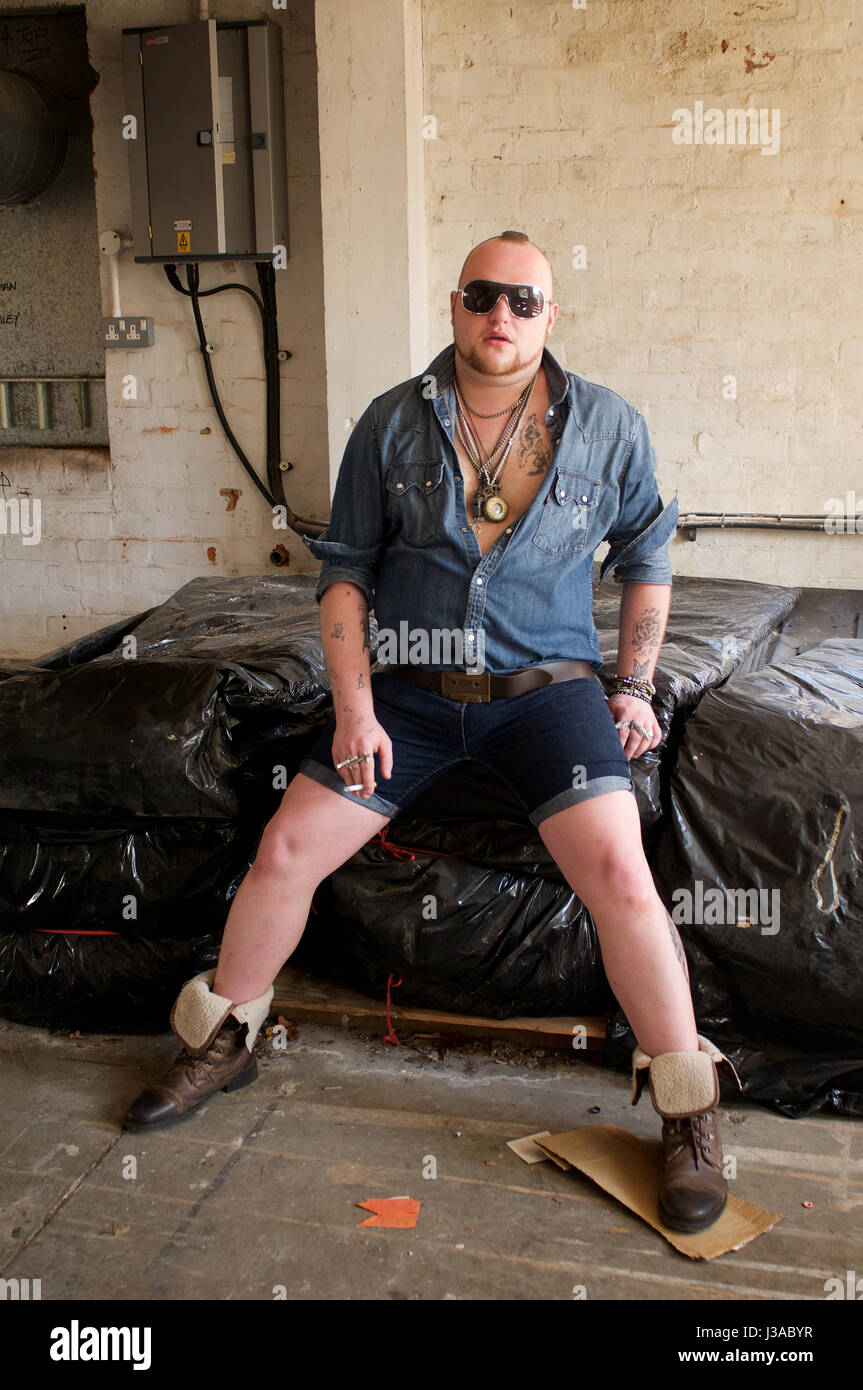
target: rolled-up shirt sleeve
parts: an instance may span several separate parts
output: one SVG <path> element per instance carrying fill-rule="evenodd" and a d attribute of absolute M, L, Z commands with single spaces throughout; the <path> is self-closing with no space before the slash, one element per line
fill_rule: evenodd
<path fill-rule="evenodd" d="M 311 554 L 323 562 L 315 593 L 318 603 L 329 584 L 346 580 L 362 588 L 371 609 L 373 605 L 377 570 L 385 545 L 386 518 L 383 499 L 377 442 L 373 425 L 373 409 L 371 405 L 359 419 L 348 441 L 337 477 L 328 525 L 318 538 L 302 537 Z"/>
<path fill-rule="evenodd" d="M 678 520 L 678 500 L 676 491 L 670 503 L 664 507 L 658 489 L 655 476 L 657 462 L 643 416 L 638 414 L 635 432 L 622 486 L 620 507 L 617 519 L 606 537 L 611 546 L 600 567 L 600 581 L 610 567 L 614 566 L 614 579 L 617 583 L 636 582 L 672 585 L 673 579 L 668 551 L 670 538 L 675 534 Z"/>

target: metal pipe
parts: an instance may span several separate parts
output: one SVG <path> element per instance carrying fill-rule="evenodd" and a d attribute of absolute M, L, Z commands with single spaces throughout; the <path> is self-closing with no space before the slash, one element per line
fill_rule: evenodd
<path fill-rule="evenodd" d="M 111 289 L 112 307 L 112 313 L 114 317 L 120 318 L 121 314 L 121 309 L 118 262 L 118 255 L 113 255 L 109 257 L 109 276 Z"/>
<path fill-rule="evenodd" d="M 753 513 L 726 514 L 702 513 L 688 513 L 678 519 L 678 529 L 684 532 L 689 540 L 694 540 L 698 529 L 752 529 L 814 531 L 826 532 L 827 515 L 801 514 L 793 515 Z"/>
<path fill-rule="evenodd" d="M 37 413 L 37 425 L 40 430 L 51 429 L 51 404 L 49 386 L 46 380 L 42 379 L 36 381 Z"/>
<path fill-rule="evenodd" d="M 86 381 L 81 380 L 74 382 L 74 393 L 75 405 L 78 427 L 83 430 L 89 426 L 89 385 Z"/>

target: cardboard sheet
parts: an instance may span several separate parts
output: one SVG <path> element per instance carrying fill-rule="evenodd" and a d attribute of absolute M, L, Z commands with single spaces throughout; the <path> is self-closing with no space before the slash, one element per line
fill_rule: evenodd
<path fill-rule="evenodd" d="M 546 1153 L 534 1141 L 550 1135 L 550 1131 L 541 1131 L 531 1135 L 507 1142 L 507 1146 L 511 1149 L 525 1162 L 530 1164 L 550 1160 L 566 1172 L 572 1166 L 552 1153 Z"/>
<path fill-rule="evenodd" d="M 658 1197 L 663 1170 L 662 1148 L 659 1141 L 641 1139 L 614 1125 L 597 1124 L 570 1131 L 531 1137 L 533 1143 L 559 1164 L 566 1163 L 586 1176 L 657 1230 L 671 1245 L 690 1258 L 712 1259 L 731 1250 L 737 1250 L 774 1225 L 782 1217 L 734 1196 L 730 1183 L 727 1205 L 719 1219 L 705 1231 L 689 1234 L 671 1230 L 661 1222 L 658 1212 Z"/>

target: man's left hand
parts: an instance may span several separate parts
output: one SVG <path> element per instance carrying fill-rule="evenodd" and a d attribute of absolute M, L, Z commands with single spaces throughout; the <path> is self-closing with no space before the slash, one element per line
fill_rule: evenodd
<path fill-rule="evenodd" d="M 607 705 L 616 724 L 622 724 L 618 731 L 624 751 L 628 759 L 632 759 L 657 746 L 662 740 L 662 730 L 651 706 L 647 701 L 623 694 L 619 693 L 608 696 Z M 634 727 L 628 727 L 631 720 Z"/>

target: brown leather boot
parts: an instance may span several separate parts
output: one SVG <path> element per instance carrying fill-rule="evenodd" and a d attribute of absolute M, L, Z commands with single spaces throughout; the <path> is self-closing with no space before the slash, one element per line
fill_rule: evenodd
<path fill-rule="evenodd" d="M 659 1217 L 669 1228 L 686 1233 L 704 1230 L 717 1220 L 726 1206 L 727 1192 L 716 1109 L 721 1094 L 716 1064 L 727 1066 L 739 1088 L 741 1083 L 730 1060 L 705 1038 L 698 1034 L 699 1052 L 667 1052 L 651 1058 L 639 1047 L 633 1057 L 633 1104 L 637 1103 L 648 1075 L 653 1106 L 663 1120 L 662 1139 L 665 1168 L 659 1195 Z"/>
<path fill-rule="evenodd" d="M 170 1026 L 184 1044 L 183 1050 L 163 1075 L 140 1095 L 125 1116 L 123 1129 L 134 1132 L 168 1127 L 185 1119 L 217 1090 L 228 1092 L 252 1083 L 257 1078 L 257 1066 L 253 1051 L 255 1039 L 268 1014 L 274 991 L 272 987 L 256 999 L 235 1006 L 230 1000 L 213 993 L 210 988 L 216 972 L 212 970 L 196 977 L 184 985 L 171 1011 Z"/>

